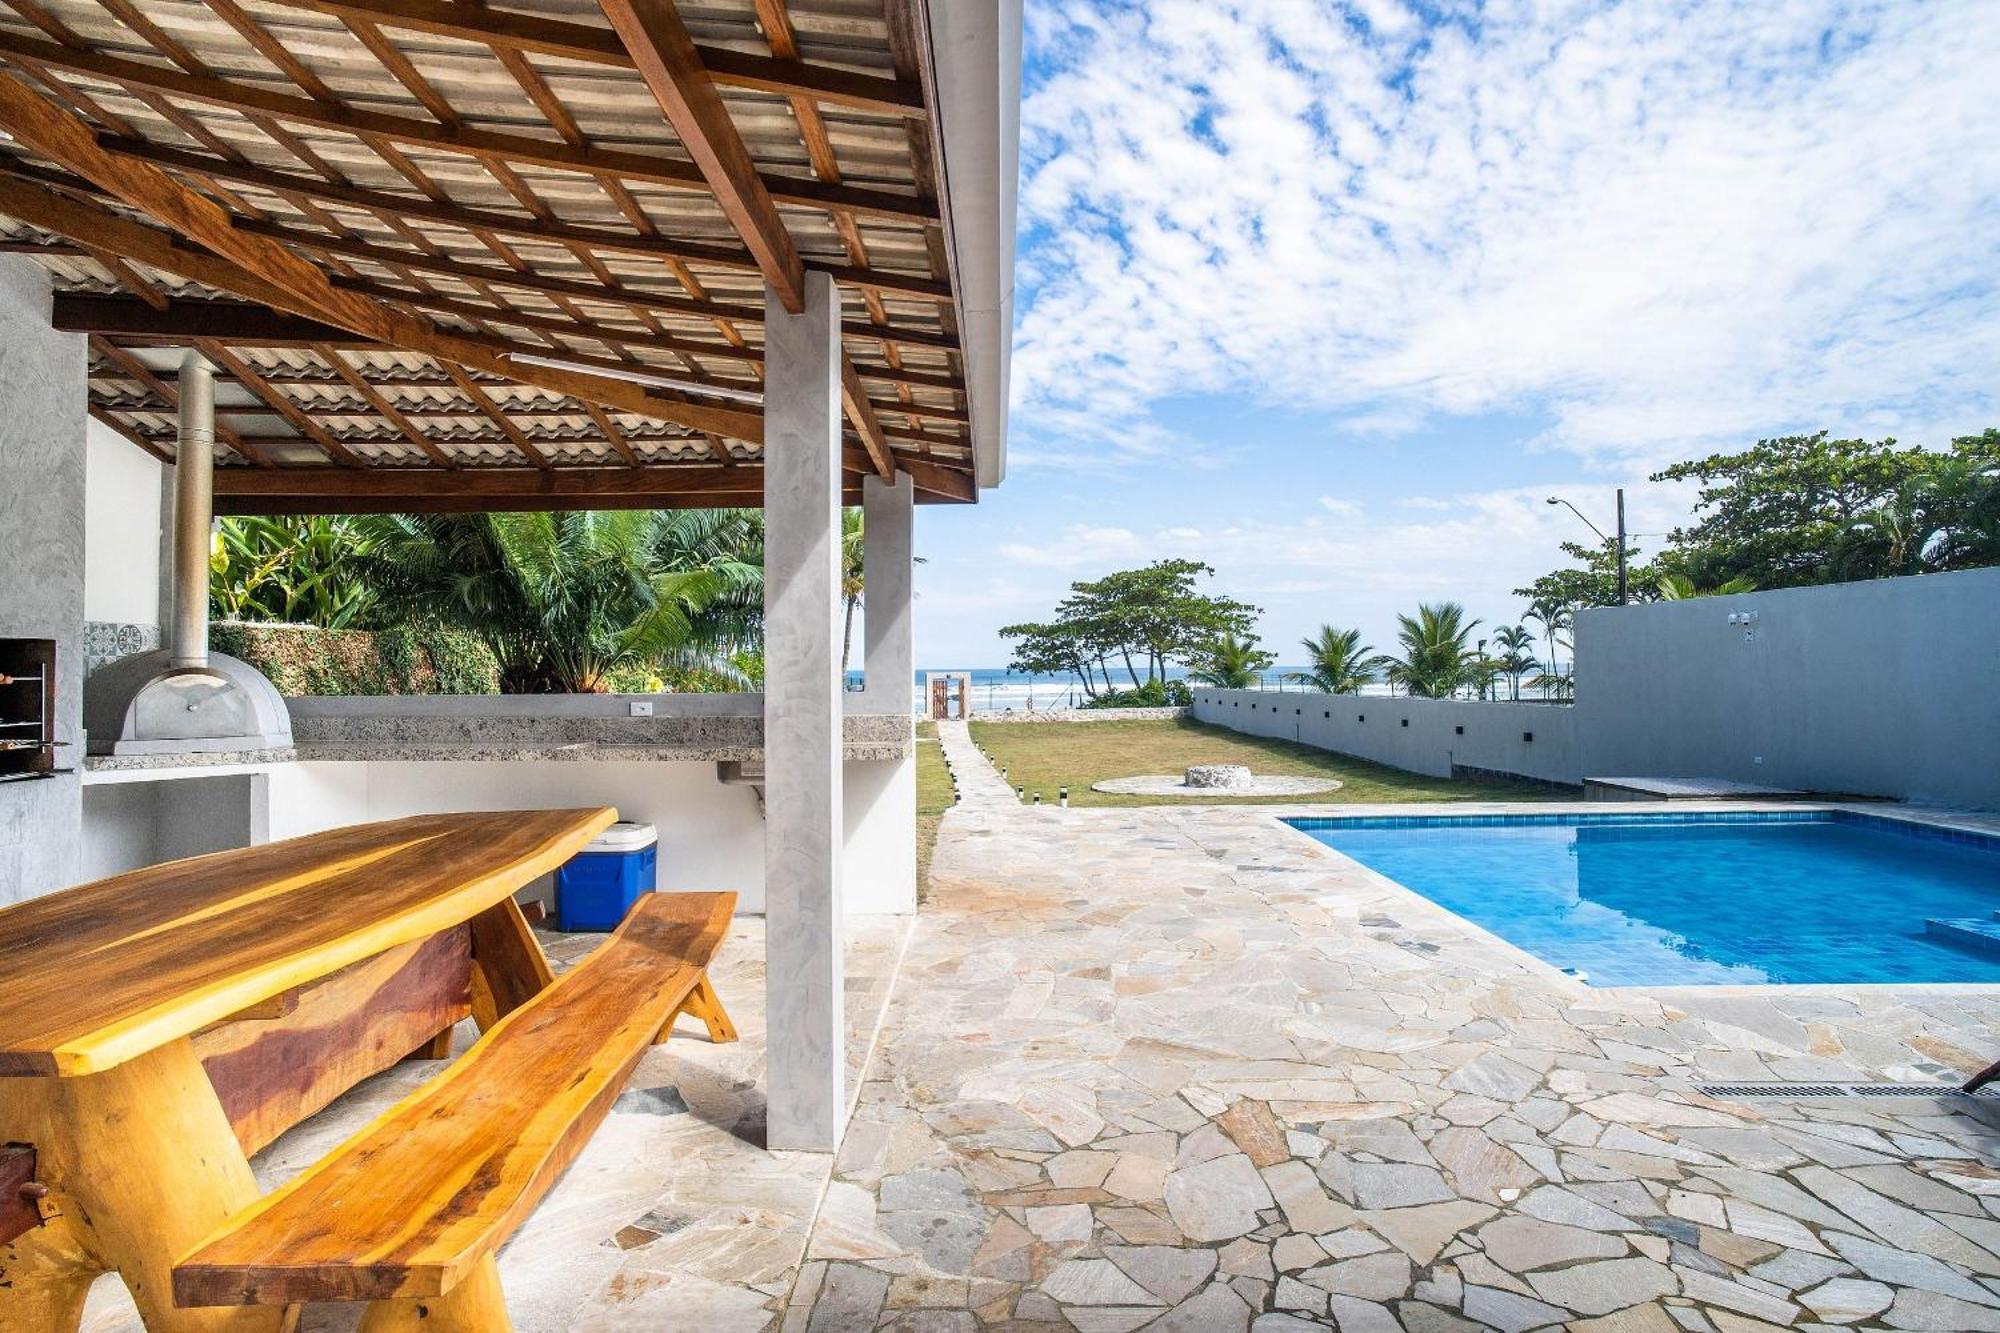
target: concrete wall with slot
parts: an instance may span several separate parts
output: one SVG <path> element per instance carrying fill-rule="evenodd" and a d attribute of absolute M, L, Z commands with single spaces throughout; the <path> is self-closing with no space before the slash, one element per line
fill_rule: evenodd
<path fill-rule="evenodd" d="M 1567 706 L 1243 690 L 1196 690 L 1193 718 L 1249 734 L 1291 740 L 1430 776 L 1449 777 L 1455 764 L 1568 785 L 1579 782 L 1574 711 Z"/>
<path fill-rule="evenodd" d="M 51 293 L 46 271 L 26 256 L 0 256 L 0 638 L 52 639 L 56 642 L 58 708 L 57 767 L 73 767 L 80 749 L 85 542 L 85 342 L 81 335 L 54 333 L 50 326 Z M 64 886 L 78 878 L 81 805 L 78 776 L 68 773 L 47 778 L 0 783 L 0 906 Z"/>
<path fill-rule="evenodd" d="M 1657 775 L 1712 776 L 1779 786 L 2000 809 L 2000 568 L 1583 612 L 1577 623 L 1577 725 L 1583 769 L 1593 776 Z M 1748 623 L 1730 623 L 1730 616 L 1755 615 Z"/>

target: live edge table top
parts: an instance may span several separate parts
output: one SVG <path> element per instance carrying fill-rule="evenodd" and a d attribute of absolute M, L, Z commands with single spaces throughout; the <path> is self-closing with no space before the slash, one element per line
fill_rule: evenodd
<path fill-rule="evenodd" d="M 466 921 L 567 861 L 617 818 L 610 808 L 426 815 L 361 825 L 144 868 L 0 909 L 0 1076 L 75 1076 L 105 1070 L 343 967 Z"/>

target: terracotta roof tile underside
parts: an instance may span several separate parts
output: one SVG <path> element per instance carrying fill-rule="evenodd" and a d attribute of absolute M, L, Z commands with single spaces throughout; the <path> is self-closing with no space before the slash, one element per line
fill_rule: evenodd
<path fill-rule="evenodd" d="M 800 268 L 830 272 L 842 296 L 850 473 L 910 472 L 922 500 L 975 498 L 954 289 L 937 196 L 933 119 L 918 0 L 519 0 L 501 7 L 436 0 L 0 0 L 0 251 L 31 255 L 53 275 L 57 327 L 90 335 L 89 411 L 140 447 L 171 460 L 179 348 L 197 346 L 218 368 L 219 511 L 759 503 L 764 290 L 793 291 Z"/>

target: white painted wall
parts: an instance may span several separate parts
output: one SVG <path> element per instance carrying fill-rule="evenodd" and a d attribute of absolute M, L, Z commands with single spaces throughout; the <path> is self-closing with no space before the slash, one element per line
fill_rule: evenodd
<path fill-rule="evenodd" d="M 91 621 L 144 624 L 158 624 L 163 465 L 93 418 L 86 421 L 86 471 L 84 619 Z"/>
<path fill-rule="evenodd" d="M 713 764 L 647 762 L 371 761 L 279 763 L 254 774 L 93 783 L 85 788 L 85 878 L 97 878 L 187 855 L 307 834 L 345 825 L 423 813 L 613 805 L 623 818 L 653 823 L 659 831 L 659 887 L 668 891 L 735 890 L 746 915 L 764 912 L 763 821 L 754 789 L 719 783 Z M 855 915 L 913 912 L 916 867 L 914 757 L 896 761 L 848 761 L 845 766 L 846 818 L 843 871 L 847 877 L 846 912 Z"/>
<path fill-rule="evenodd" d="M 1429 776 L 1449 777 L 1455 764 L 1568 785 L 1580 781 L 1575 754 L 1575 709 L 1561 705 L 1263 691 L 1197 689 L 1193 717 L 1248 734 L 1290 740 Z"/>

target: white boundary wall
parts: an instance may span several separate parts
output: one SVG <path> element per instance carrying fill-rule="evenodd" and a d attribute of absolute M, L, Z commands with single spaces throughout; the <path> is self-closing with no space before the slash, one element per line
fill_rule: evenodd
<path fill-rule="evenodd" d="M 1574 751 L 1575 710 L 1567 706 L 1248 690 L 1197 689 L 1193 717 L 1247 734 L 1295 741 L 1430 776 L 1449 777 L 1455 764 L 1568 785 L 1580 782 Z"/>
<path fill-rule="evenodd" d="M 1819 793 L 1879 797 L 1979 809 L 2000 809 L 2000 568 L 1985 569 L 1584 611 L 1577 619 L 1576 706 L 1239 691 L 1197 690 L 1195 717 L 1249 734 L 1283 738 L 1425 774 L 1445 776 L 1454 764 L 1567 784 L 1593 777 L 1719 778 Z"/>

